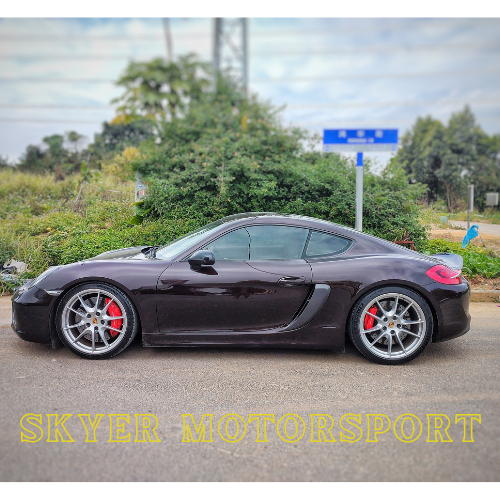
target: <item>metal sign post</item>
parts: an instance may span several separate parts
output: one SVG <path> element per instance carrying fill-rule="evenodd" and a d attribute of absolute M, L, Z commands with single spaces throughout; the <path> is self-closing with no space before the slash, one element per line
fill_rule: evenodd
<path fill-rule="evenodd" d="M 363 160 L 363 153 L 358 151 L 357 155 L 356 170 L 356 197 L 355 204 L 356 202 L 355 225 L 355 229 L 362 232 L 362 223 L 363 201 L 363 179 L 364 175 Z"/>
<path fill-rule="evenodd" d="M 398 129 L 336 129 L 332 130 L 324 130 L 323 143 L 325 152 L 357 152 L 356 173 L 356 208 L 355 229 L 362 232 L 363 190 L 363 177 L 364 173 L 363 162 L 363 152 L 376 151 L 396 151 L 398 143 Z"/>
<path fill-rule="evenodd" d="M 474 209 L 474 184 L 473 186 L 472 184 L 467 186 L 467 229 L 470 229 L 470 214 Z"/>

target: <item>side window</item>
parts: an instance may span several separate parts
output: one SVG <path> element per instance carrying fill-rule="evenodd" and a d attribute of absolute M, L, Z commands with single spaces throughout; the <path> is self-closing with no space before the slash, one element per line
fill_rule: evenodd
<path fill-rule="evenodd" d="M 278 260 L 301 259 L 304 247 L 308 235 L 309 229 L 274 225 L 267 225 L 265 226 L 250 226 L 246 228 L 250 236 L 250 260 Z"/>
<path fill-rule="evenodd" d="M 204 248 L 211 250 L 214 255 L 215 261 L 228 260 L 232 260 L 245 261 L 249 259 L 249 236 L 244 227 L 226 234 L 207 244 Z"/>
<path fill-rule="evenodd" d="M 330 234 L 317 231 L 311 231 L 311 235 L 307 246 L 305 256 L 309 258 L 313 258 L 333 256 L 343 252 L 349 247 L 350 241 L 341 237 Z"/>

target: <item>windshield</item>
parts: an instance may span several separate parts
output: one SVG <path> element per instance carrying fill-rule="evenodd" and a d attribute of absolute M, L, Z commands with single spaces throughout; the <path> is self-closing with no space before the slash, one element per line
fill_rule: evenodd
<path fill-rule="evenodd" d="M 167 260 L 171 260 L 212 233 L 216 232 L 220 225 L 227 221 L 223 220 L 217 220 L 185 235 L 158 249 L 156 253 L 156 258 Z"/>

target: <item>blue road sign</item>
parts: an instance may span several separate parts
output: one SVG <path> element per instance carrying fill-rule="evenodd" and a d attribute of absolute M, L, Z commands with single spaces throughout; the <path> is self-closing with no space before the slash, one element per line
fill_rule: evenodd
<path fill-rule="evenodd" d="M 381 151 L 396 151 L 398 143 L 398 129 L 334 129 L 332 130 L 324 130 L 323 143 L 325 152 L 343 152 L 358 152 Z"/>

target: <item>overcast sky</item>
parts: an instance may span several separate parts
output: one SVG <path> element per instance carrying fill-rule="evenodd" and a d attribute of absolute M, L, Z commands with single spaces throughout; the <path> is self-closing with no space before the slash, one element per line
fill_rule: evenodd
<path fill-rule="evenodd" d="M 446 122 L 451 113 L 469 104 L 483 129 L 489 133 L 500 133 L 500 19 L 249 19 L 249 65 L 250 89 L 276 104 L 288 104 L 282 120 L 320 132 L 325 128 L 398 128 L 402 133 L 420 116 L 429 115 Z M 138 60 L 167 56 L 162 19 L 0 19 L 0 155 L 13 160 L 18 158 L 28 144 L 40 144 L 43 136 L 75 129 L 91 139 L 104 120 L 109 120 L 115 115 L 109 101 L 121 92 L 113 83 L 131 58 Z M 212 60 L 213 19 L 170 19 L 174 56 L 195 51 L 202 59 Z M 383 164 L 389 154 L 376 155 Z"/>

